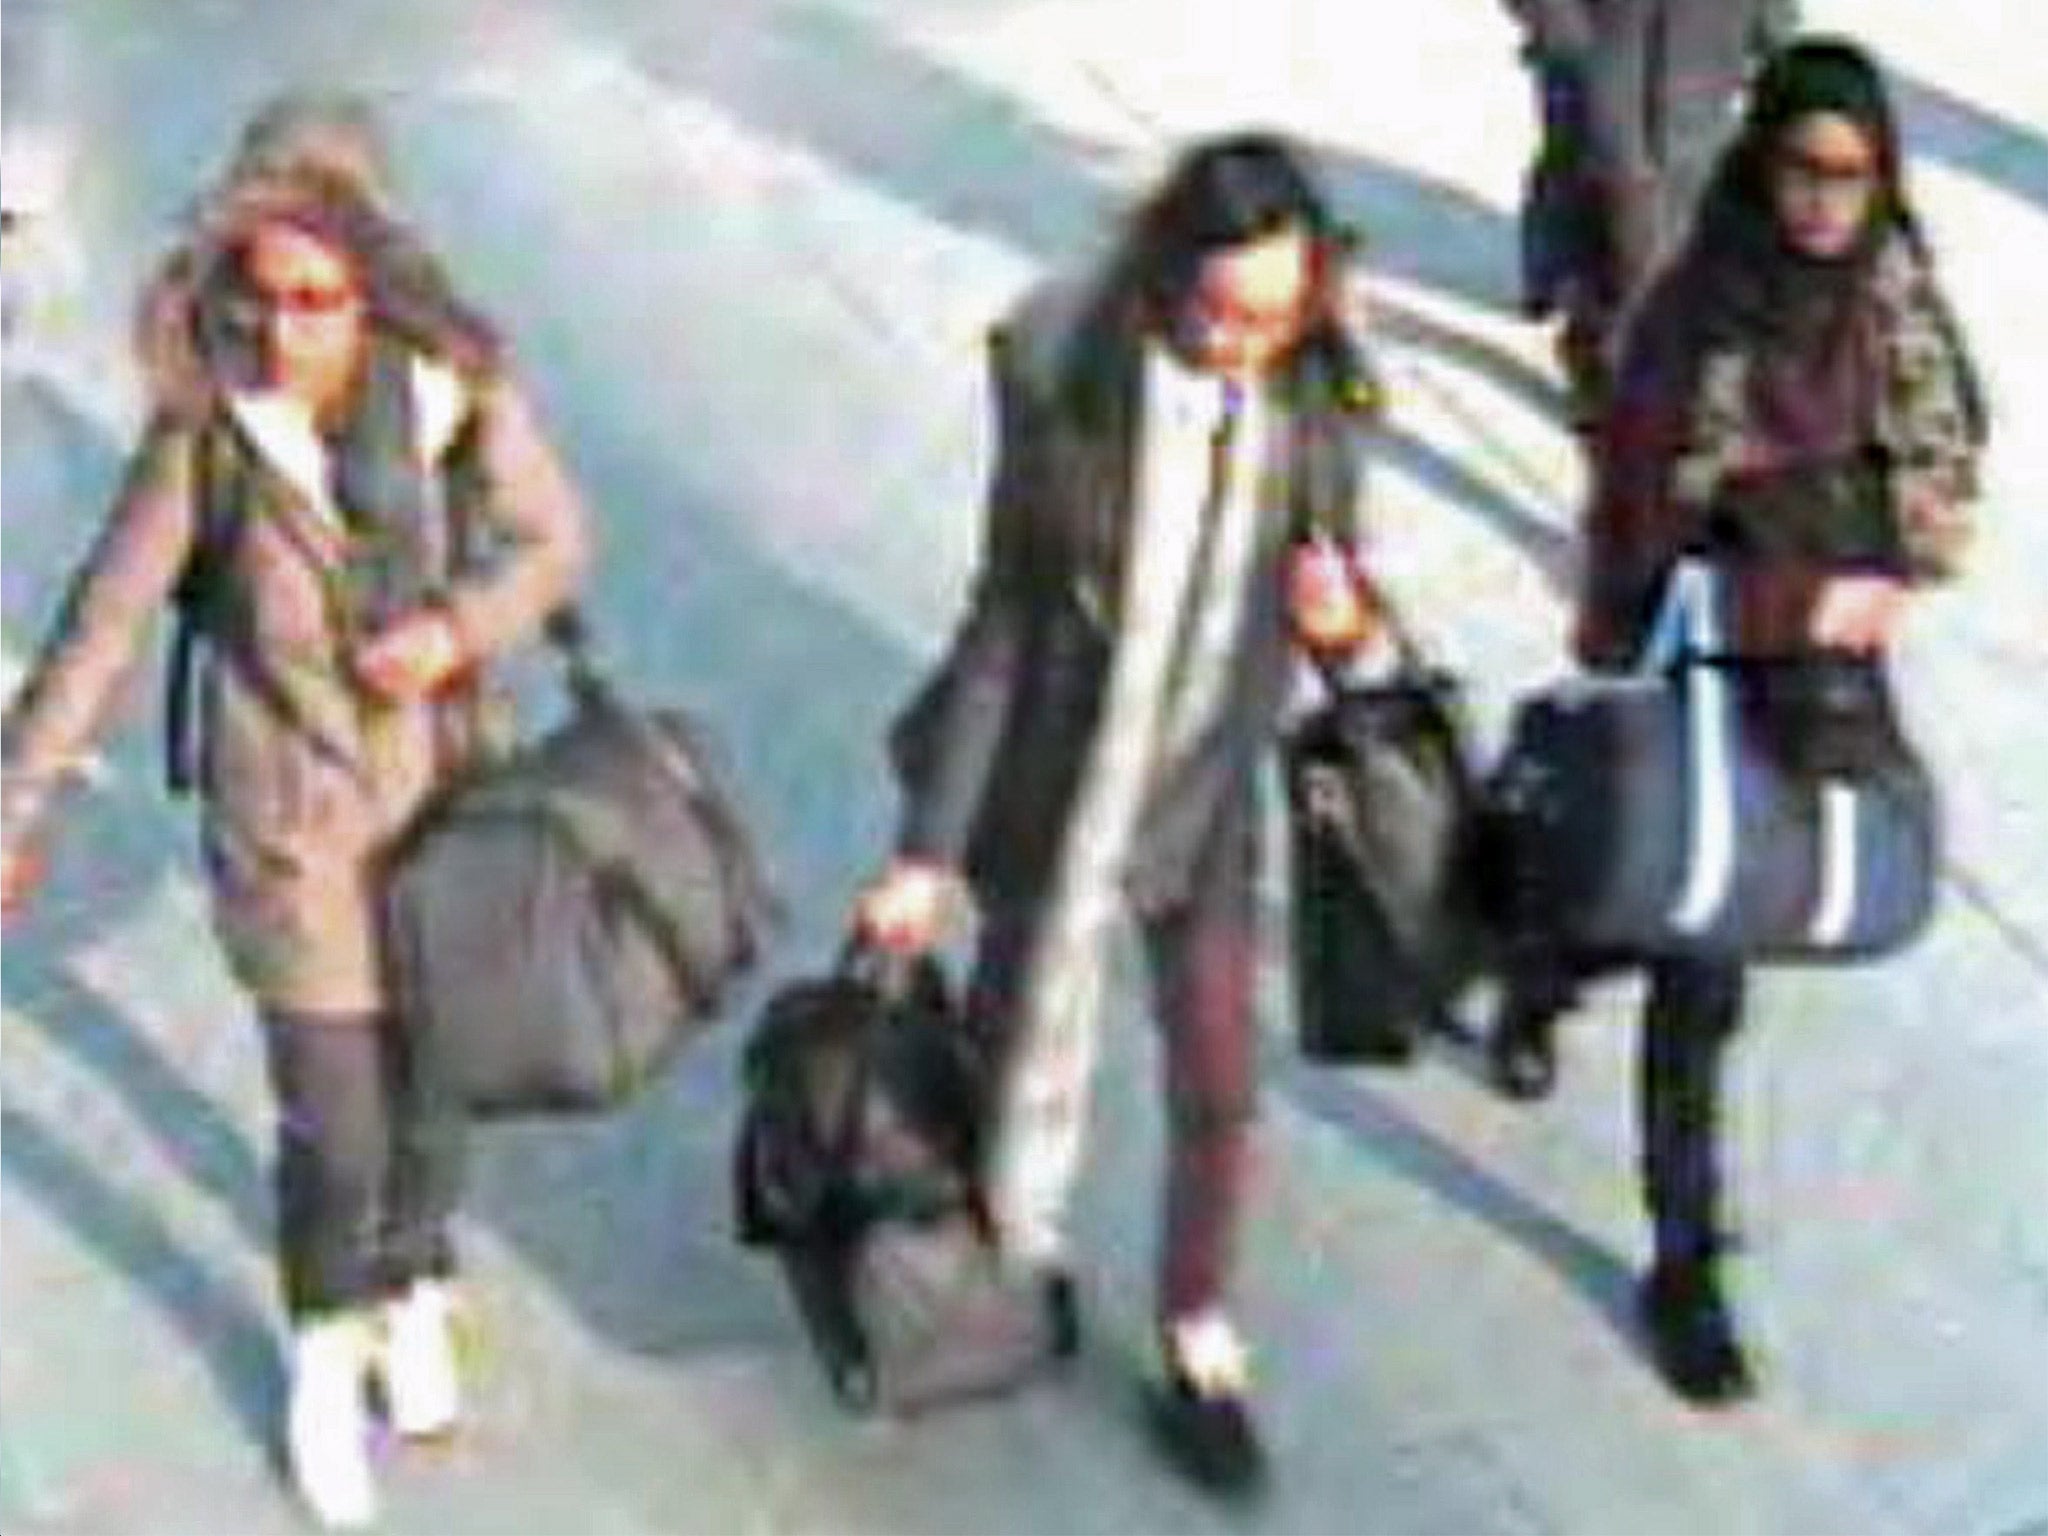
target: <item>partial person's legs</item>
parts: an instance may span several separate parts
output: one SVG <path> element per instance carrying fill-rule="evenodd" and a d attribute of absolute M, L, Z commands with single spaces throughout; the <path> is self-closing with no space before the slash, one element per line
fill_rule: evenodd
<path fill-rule="evenodd" d="M 382 1230 L 384 1193 L 391 1169 L 391 1136 L 380 1024 L 373 1017 L 335 1017 L 270 1010 L 263 1019 L 278 1117 L 278 1157 L 275 1170 L 280 1268 L 286 1306 L 293 1318 L 361 1306 L 375 1299 L 384 1284 Z"/>
<path fill-rule="evenodd" d="M 381 1308 L 383 1381 L 393 1428 L 408 1438 L 432 1437 L 452 1430 L 460 1414 L 460 1396 L 452 1333 L 454 1254 L 450 1228 L 464 1169 L 465 1122 L 461 1106 L 438 1085 L 415 1036 L 397 1019 L 383 1031 L 385 1083 L 392 1124 L 393 1151 L 382 1213 L 381 1256 L 387 1294 Z"/>
<path fill-rule="evenodd" d="M 1653 5 L 1604 7 L 1597 20 L 1594 45 L 1586 67 L 1585 116 L 1587 190 L 1593 228 L 1586 260 L 1563 303 L 1567 318 L 1559 337 L 1559 358 L 1570 390 L 1573 425 L 1584 433 L 1594 428 L 1610 406 L 1620 337 L 1631 304 L 1652 273 L 1664 239 L 1651 93 L 1659 29 Z"/>
<path fill-rule="evenodd" d="M 279 1126 L 276 1179 L 279 1261 L 285 1302 L 293 1327 L 285 1448 L 294 1483 L 321 1524 L 338 1528 L 357 1527 L 375 1518 L 375 1495 L 368 1458 L 367 1380 L 373 1341 L 368 1310 L 382 1289 L 380 1212 L 390 1167 L 390 1136 L 379 1032 L 375 1019 L 267 1011 L 264 1030 Z"/>
<path fill-rule="evenodd" d="M 382 1258 L 387 1283 L 396 1287 L 420 1278 L 449 1278 L 457 1267 L 450 1227 L 465 1173 L 466 1122 L 461 1105 L 439 1086 L 403 1020 L 393 1020 L 384 1031 L 383 1069 L 392 1127 L 392 1154 L 382 1222 Z"/>
<path fill-rule="evenodd" d="M 1010 1074 L 1016 1069 L 1026 982 L 1034 955 L 1041 913 L 1036 904 L 990 904 L 984 909 L 976 959 L 965 997 L 965 1022 L 989 1068 L 990 1100 L 983 1108 L 980 1162 L 986 1177 L 994 1181 L 1002 1131 L 997 1120 L 1007 1100 Z M 1054 1229 L 1045 1211 L 1034 1215 L 1032 1232 L 1001 1231 L 1007 1245 L 1029 1249 L 1011 1256 L 1040 1273 L 1055 1352 L 1064 1358 L 1078 1353 L 1080 1328 L 1079 1301 L 1064 1249 L 1064 1232 Z"/>
<path fill-rule="evenodd" d="M 1542 319 L 1557 310 L 1564 285 L 1585 260 L 1585 246 L 1593 214 L 1588 195 L 1591 186 L 1586 122 L 1586 87 L 1583 68 L 1575 62 L 1532 57 L 1529 64 L 1539 120 L 1539 143 L 1525 177 L 1520 223 L 1522 312 L 1531 319 Z"/>
<path fill-rule="evenodd" d="M 1530 64 L 1537 91 L 1541 138 L 1538 151 L 1527 178 L 1521 220 L 1523 311 L 1532 318 L 1561 315 L 1555 353 L 1565 380 L 1570 425 L 1580 432 L 1591 432 L 1607 399 L 1610 377 L 1608 355 L 1615 283 L 1613 200 L 1605 170 L 1617 136 L 1594 119 L 1596 110 L 1612 112 L 1615 104 L 1609 94 L 1595 101 L 1591 68 L 1586 62 L 1537 59 Z"/>
<path fill-rule="evenodd" d="M 1657 1365 L 1675 1391 L 1699 1403 L 1723 1402 L 1749 1394 L 1753 1384 L 1721 1291 L 1718 1262 L 1724 1241 L 1720 1169 L 1719 1114 L 1724 1051 L 1739 1024 L 1744 995 L 1744 974 L 1737 964 L 1671 961 L 1653 967 L 1643 1026 L 1639 1091 L 1641 1175 L 1653 1231 L 1653 1260 L 1641 1292 L 1643 1315 Z"/>
<path fill-rule="evenodd" d="M 1208 875 L 1193 904 L 1150 925 L 1147 936 L 1162 1027 L 1168 1146 L 1166 1196 L 1158 1279 L 1161 1320 L 1168 1324 L 1224 1305 L 1249 1171 L 1255 1092 L 1255 1035 L 1251 1017 L 1257 938 L 1252 878 L 1249 869 Z"/>
<path fill-rule="evenodd" d="M 1205 856 L 1187 904 L 1147 923 L 1146 940 L 1162 1027 L 1168 1152 L 1159 1274 L 1159 1317 L 1167 1380 L 1159 1421 L 1168 1449 L 1191 1478 L 1219 1492 L 1249 1493 L 1265 1480 L 1265 1460 L 1246 1405 L 1250 1374 L 1244 1346 L 1225 1308 L 1251 1170 L 1256 1048 L 1252 1003 L 1257 958 L 1256 845 L 1246 822 L 1233 821 Z"/>
<path fill-rule="evenodd" d="M 1581 977 L 1570 959 L 1554 946 L 1537 940 L 1515 944 L 1502 967 L 1501 998 L 1487 1043 L 1490 1069 L 1495 1086 L 1508 1098 L 1526 1102 L 1547 1096 L 1554 1088 L 1557 1074 L 1555 1037 L 1558 1020 L 1575 1003 Z"/>
<path fill-rule="evenodd" d="M 1566 385 L 1568 425 L 1583 437 L 1596 432 L 1611 400 L 1613 377 L 1613 304 L 1608 295 L 1610 283 L 1605 274 L 1589 271 L 1566 284 L 1561 300 L 1564 316 L 1556 337 L 1556 357 Z"/>

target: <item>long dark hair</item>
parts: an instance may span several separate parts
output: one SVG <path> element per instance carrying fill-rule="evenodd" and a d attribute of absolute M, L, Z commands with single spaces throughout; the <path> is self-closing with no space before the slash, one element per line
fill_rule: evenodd
<path fill-rule="evenodd" d="M 1067 359 L 1064 382 L 1070 394 L 1086 404 L 1116 383 L 1117 361 L 1127 362 L 1141 337 L 1170 330 L 1192 298 L 1204 262 L 1215 254 L 1289 230 L 1301 231 L 1309 246 L 1310 290 L 1304 330 L 1282 370 L 1329 385 L 1337 402 L 1353 408 L 1369 406 L 1374 398 L 1365 366 L 1339 318 L 1342 284 L 1356 237 L 1332 212 L 1300 149 L 1279 134 L 1252 129 L 1204 141 L 1186 150 L 1127 223 L 1087 323 Z"/>
<path fill-rule="evenodd" d="M 1881 72 L 1867 51 L 1842 37 L 1818 35 L 1797 39 L 1770 58 L 1754 83 L 1741 129 L 1721 158 L 1699 211 L 1690 243 L 1669 281 L 1695 308 L 1690 320 L 1709 341 L 1757 339 L 1804 356 L 1820 370 L 1843 364 L 1857 345 L 1869 297 L 1871 273 L 1886 243 L 1903 241 L 1922 268 L 1932 271 L 1934 259 L 1907 193 L 1897 118 Z M 1785 136 L 1799 121 L 1824 112 L 1855 123 L 1872 150 L 1875 174 L 1864 231 L 1844 258 L 1828 261 L 1809 259 L 1790 249 L 1781 228 L 1772 187 Z M 1982 386 L 1954 316 L 1931 283 L 1928 291 L 1955 358 L 1973 431 L 1982 434 L 1986 416 Z"/>
<path fill-rule="evenodd" d="M 1898 124 L 1881 73 L 1872 58 L 1856 44 L 1836 36 L 1800 38 L 1771 57 L 1754 83 L 1741 129 L 1724 155 L 1703 202 L 1699 227 L 1701 240 L 1779 240 L 1773 194 L 1776 163 L 1786 133 L 1801 120 L 1824 112 L 1855 123 L 1872 148 L 1876 173 L 1865 232 L 1850 260 L 1866 261 L 1887 233 L 1897 229 L 1924 247 L 1905 192 Z"/>

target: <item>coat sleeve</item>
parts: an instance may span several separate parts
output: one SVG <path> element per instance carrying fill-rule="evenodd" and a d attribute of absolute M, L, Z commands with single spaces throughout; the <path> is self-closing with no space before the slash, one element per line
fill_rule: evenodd
<path fill-rule="evenodd" d="M 1035 496 L 1040 494 L 1044 420 L 1015 366 L 1006 331 L 991 337 L 990 359 L 997 432 L 996 463 L 988 495 L 983 545 L 966 612 L 941 665 L 896 720 L 890 732 L 890 751 L 906 801 L 898 838 L 898 853 L 957 866 L 962 860 L 1014 703 L 1024 658 L 1032 558 L 1029 546 Z"/>
<path fill-rule="evenodd" d="M 152 422 L 131 459 L 122 489 L 100 536 L 73 578 L 54 627 L 6 712 L 0 740 L 6 778 L 0 804 L 9 843 L 36 835 L 54 790 L 73 772 L 104 726 L 141 651 L 154 617 L 164 608 L 185 567 L 192 538 L 193 439 L 190 430 L 162 418 Z"/>
<path fill-rule="evenodd" d="M 1592 484 L 1582 525 L 1582 570 L 1573 647 L 1581 664 L 1600 669 L 1627 664 L 1669 562 L 1696 530 L 1685 509 L 1693 502 L 1675 493 L 1680 478 L 1705 479 L 1690 429 L 1699 412 L 1695 386 L 1699 372 L 1689 328 L 1683 323 L 1685 299 L 1681 284 L 1669 275 L 1649 296 L 1629 329 L 1615 390 L 1598 430 Z"/>
<path fill-rule="evenodd" d="M 477 405 L 478 456 L 485 482 L 484 514 L 507 547 L 503 556 L 487 569 L 455 582 L 446 604 L 468 653 L 482 659 L 500 654 L 524 638 L 573 594 L 589 561 L 589 521 L 583 502 L 541 429 L 529 399 L 511 382 L 501 377 L 484 382 Z"/>
<path fill-rule="evenodd" d="M 1973 505 L 1978 493 L 1978 460 L 1986 431 L 1979 383 L 1957 320 L 1940 291 L 1930 262 L 1901 242 L 1887 250 L 1878 277 L 1886 363 L 1879 432 L 1892 467 L 1892 492 L 1899 539 L 1908 571 L 1919 580 L 1942 580 L 1956 575 L 1974 532 Z"/>

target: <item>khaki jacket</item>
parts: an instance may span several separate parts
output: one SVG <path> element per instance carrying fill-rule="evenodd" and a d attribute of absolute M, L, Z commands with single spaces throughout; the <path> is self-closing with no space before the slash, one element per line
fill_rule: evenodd
<path fill-rule="evenodd" d="M 327 453 L 304 413 L 279 396 L 231 395 L 209 421 L 194 426 L 159 417 L 145 432 L 108 523 L 73 583 L 55 629 L 6 716 L 4 805 L 9 843 L 37 834 L 56 788 L 93 743 L 156 616 L 166 610 L 202 525 L 201 497 L 236 497 L 234 535 L 226 544 L 200 694 L 202 839 L 216 927 L 234 971 L 264 1007 L 360 1018 L 384 1006 L 376 901 L 380 863 L 449 768 L 445 703 L 383 704 L 354 683 L 348 661 L 355 641 L 332 599 L 349 536 L 331 496 Z M 504 377 L 469 379 L 424 356 L 411 365 L 418 451 L 448 497 L 464 498 L 498 544 L 498 559 L 452 577 L 444 601 L 469 655 L 484 662 L 520 641 L 571 594 L 586 560 L 586 516 L 521 392 Z"/>

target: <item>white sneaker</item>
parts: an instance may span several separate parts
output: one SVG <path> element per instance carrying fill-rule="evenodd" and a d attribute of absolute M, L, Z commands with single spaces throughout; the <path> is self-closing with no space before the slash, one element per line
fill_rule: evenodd
<path fill-rule="evenodd" d="M 1197 1394 L 1243 1396 L 1249 1391 L 1251 1374 L 1250 1353 L 1231 1320 L 1221 1311 L 1213 1308 L 1171 1320 L 1166 1330 L 1166 1347 L 1170 1359 Z"/>
<path fill-rule="evenodd" d="M 452 1432 L 460 1416 L 460 1392 L 451 1323 L 454 1309 L 452 1289 L 447 1281 L 421 1278 L 381 1307 L 382 1338 L 378 1361 L 391 1428 L 406 1439 L 434 1438 Z"/>
<path fill-rule="evenodd" d="M 293 1342 L 286 1434 L 288 1465 L 294 1486 L 321 1526 L 328 1529 L 358 1529 L 376 1519 L 376 1496 L 369 1456 L 369 1420 L 366 1395 L 370 1340 L 367 1318 L 348 1312 L 305 1325 L 296 1332 Z"/>

